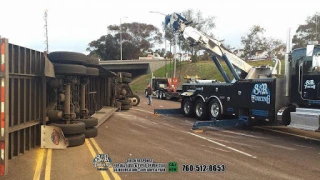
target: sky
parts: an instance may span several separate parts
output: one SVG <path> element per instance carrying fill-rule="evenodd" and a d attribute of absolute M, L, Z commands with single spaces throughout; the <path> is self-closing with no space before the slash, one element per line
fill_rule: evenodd
<path fill-rule="evenodd" d="M 201 11 L 205 17 L 210 16 L 215 16 L 216 28 L 212 30 L 213 34 L 220 39 L 224 39 L 226 43 L 236 48 L 241 48 L 241 36 L 245 35 L 253 25 L 259 25 L 266 29 L 265 36 L 283 40 L 286 43 L 288 29 L 290 28 L 293 35 L 299 24 L 304 24 L 307 17 L 313 15 L 318 11 L 320 15 L 319 0 L 307 0 L 301 1 L 293 0 L 289 1 L 271 0 L 262 1 L 252 0 L 226 0 L 222 1 L 212 0 L 186 0 L 182 1 L 164 0 L 159 1 L 147 0 L 0 0 L 0 36 L 8 38 L 10 43 L 41 51 L 45 51 L 45 43 L 44 12 L 48 9 L 48 23 L 49 51 L 73 51 L 87 54 L 86 49 L 91 41 L 97 39 L 107 33 L 107 26 L 111 25 L 120 24 L 120 18 L 123 23 L 138 22 L 151 24 L 161 29 L 161 24 L 164 20 L 164 15 L 149 12 L 154 11 L 169 14 L 175 12 L 179 13 L 188 9 L 192 9 Z"/>

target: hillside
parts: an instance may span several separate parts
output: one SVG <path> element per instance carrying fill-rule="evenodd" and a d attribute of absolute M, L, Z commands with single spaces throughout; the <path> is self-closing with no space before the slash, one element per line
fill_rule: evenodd
<path fill-rule="evenodd" d="M 179 88 L 181 88 L 181 85 L 186 81 L 182 78 L 186 75 L 194 76 L 196 75 L 200 76 L 201 79 L 215 79 L 221 81 L 223 81 L 223 79 L 215 65 L 212 61 L 202 61 L 197 63 L 185 62 L 181 63 L 177 63 L 176 75 L 179 80 Z M 151 73 L 143 76 L 134 81 L 131 85 L 133 91 L 143 92 L 146 87 L 146 85 L 149 81 L 151 77 Z M 170 69 L 173 75 L 173 65 L 167 64 L 165 68 L 165 66 L 155 71 L 154 74 L 155 77 L 165 77 L 165 70 L 167 69 L 168 76 L 170 77 Z M 271 60 L 265 60 L 261 61 L 249 62 L 250 65 L 255 66 L 268 65 L 273 66 L 273 64 Z M 229 76 L 229 78 L 231 74 L 228 70 L 227 72 L 227 67 L 225 63 L 221 61 L 221 64 Z M 282 66 L 281 70 L 283 75 L 284 71 L 284 61 L 281 61 Z"/>

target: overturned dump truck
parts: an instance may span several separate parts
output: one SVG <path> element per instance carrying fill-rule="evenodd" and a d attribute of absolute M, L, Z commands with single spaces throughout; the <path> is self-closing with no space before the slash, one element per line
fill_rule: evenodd
<path fill-rule="evenodd" d="M 84 54 L 72 52 L 41 52 L 9 43 L 8 39 L 0 38 L 0 80 L 1 84 L 0 99 L 1 102 L 0 107 L 1 111 L 0 124 L 0 175 L 7 175 L 8 167 L 8 160 L 40 146 L 43 148 L 58 148 L 62 149 L 67 147 L 80 145 L 84 143 L 86 137 L 94 137 L 98 135 L 98 131 L 96 127 L 104 121 L 111 114 L 117 110 L 115 107 L 117 90 L 116 85 L 123 84 L 116 82 L 117 74 L 107 70 L 99 65 L 99 60 L 95 58 L 85 56 Z"/>

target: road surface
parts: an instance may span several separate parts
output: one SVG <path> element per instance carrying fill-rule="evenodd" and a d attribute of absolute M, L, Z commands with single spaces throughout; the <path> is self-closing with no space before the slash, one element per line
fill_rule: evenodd
<path fill-rule="evenodd" d="M 300 179 L 318 179 L 320 175 L 320 133 L 299 132 L 294 135 L 290 132 L 280 129 L 271 132 L 268 128 L 241 129 L 237 128 L 223 129 L 219 128 L 208 128 L 203 132 L 193 132 L 191 128 L 195 120 L 191 118 L 187 118 L 180 116 L 154 116 L 153 108 L 177 108 L 181 105 L 177 102 L 153 99 L 153 106 L 147 106 L 147 98 L 141 96 L 141 104 L 127 111 L 117 112 L 113 115 L 99 127 L 99 133 L 98 137 L 86 140 L 85 145 L 59 150 L 36 149 L 9 162 L 9 174 L 1 179 L 96 179 L 195 179 Z M 116 173 L 112 171 L 97 171 L 93 164 L 93 158 L 98 154 L 108 154 L 114 163 L 123 163 L 128 159 L 151 159 L 156 163 L 165 163 L 168 172 L 168 162 L 177 162 L 179 172 L 163 173 L 158 172 Z M 213 165 L 210 170 L 217 170 L 218 166 L 225 167 L 224 172 L 181 172 L 189 168 L 186 164 L 193 165 L 194 171 L 202 169 L 198 165 Z"/>

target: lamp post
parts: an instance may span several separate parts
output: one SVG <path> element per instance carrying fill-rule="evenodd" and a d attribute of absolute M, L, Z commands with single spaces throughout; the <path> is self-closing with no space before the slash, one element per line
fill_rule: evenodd
<path fill-rule="evenodd" d="M 121 62 L 122 60 L 122 19 L 121 17 L 120 19 L 120 50 Z M 122 18 L 127 18 L 128 17 L 124 17 Z"/>

